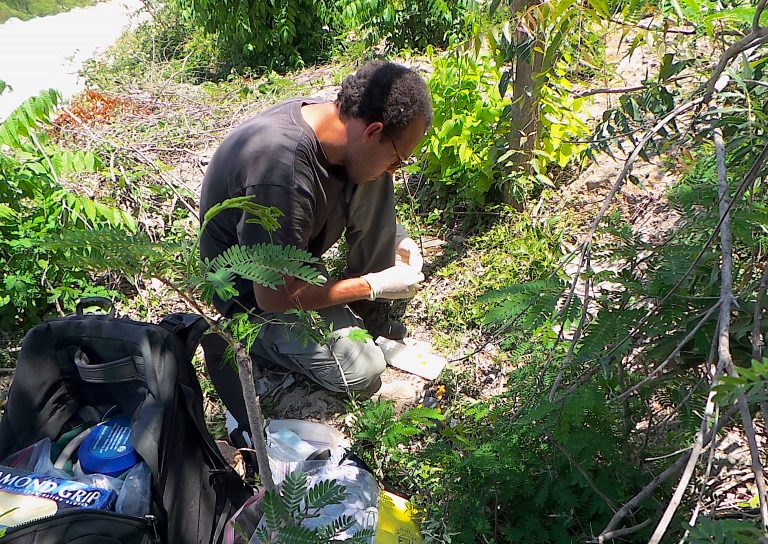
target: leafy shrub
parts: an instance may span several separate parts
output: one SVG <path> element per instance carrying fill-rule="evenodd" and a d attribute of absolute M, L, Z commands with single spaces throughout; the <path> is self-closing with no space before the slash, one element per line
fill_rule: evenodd
<path fill-rule="evenodd" d="M 135 31 L 124 34 L 108 52 L 108 58 L 101 57 L 90 59 L 85 63 L 85 72 L 90 82 L 104 88 L 119 87 L 123 79 L 132 80 L 138 77 L 155 77 L 164 79 L 181 77 L 193 81 L 219 78 L 226 73 L 232 62 L 215 47 L 214 40 L 185 15 L 180 3 L 168 2 L 152 13 L 152 18 L 142 23 Z"/>
<path fill-rule="evenodd" d="M 184 19 L 199 27 L 214 40 L 220 58 L 227 59 L 232 67 L 261 67 L 280 69 L 299 67 L 309 62 L 321 59 L 329 53 L 331 44 L 331 29 L 333 13 L 328 2 L 324 0 L 277 0 L 273 2 L 265 2 L 254 0 L 193 0 L 189 2 L 174 0 Z"/>
<path fill-rule="evenodd" d="M 476 22 L 479 7 L 476 0 L 460 0 L 449 2 L 442 0 L 429 0 L 422 2 L 396 2 L 392 0 L 338 0 L 338 5 L 341 9 L 341 24 L 359 35 L 367 45 L 376 45 L 383 41 L 394 50 L 409 48 L 423 50 L 428 46 L 444 47 L 466 36 Z"/>
<path fill-rule="evenodd" d="M 474 202 L 483 202 L 487 194 L 497 188 L 498 174 L 495 168 L 500 149 L 503 145 L 503 136 L 496 131 L 505 103 L 498 91 L 500 73 L 492 58 L 456 49 L 444 56 L 435 58 L 433 62 L 434 71 L 428 82 L 433 99 L 434 117 L 433 123 L 424 140 L 424 174 L 437 181 L 455 194 Z"/>
<path fill-rule="evenodd" d="M 385 469 L 396 467 L 402 457 L 402 452 L 398 447 L 409 442 L 435 426 L 436 422 L 445 419 L 438 409 L 419 406 L 408 410 L 398 416 L 393 403 L 389 401 L 369 401 L 359 405 L 354 405 L 352 413 L 356 414 L 352 420 L 351 433 L 356 449 L 374 471 L 382 475 Z"/>
<path fill-rule="evenodd" d="M 0 326 L 4 327 L 26 320 L 38 320 L 54 302 L 64 308 L 72 308 L 75 301 L 84 294 L 105 294 L 103 288 L 93 288 L 87 274 L 81 270 L 60 265 L 59 261 L 66 258 L 68 251 L 63 249 L 54 255 L 43 243 L 49 236 L 66 231 L 81 230 L 104 226 L 134 230 L 135 225 L 131 217 L 121 210 L 69 192 L 60 184 L 60 176 L 94 170 L 100 167 L 99 159 L 92 153 L 62 150 L 52 143 L 44 129 L 50 125 L 51 112 L 60 99 L 56 91 L 50 90 L 29 99 L 7 117 L 0 125 L 0 178 L 3 182 L 0 186 L 0 265 L 5 273 L 0 288 Z"/>
<path fill-rule="evenodd" d="M 581 112 L 583 100 L 570 97 L 571 84 L 565 77 L 565 68 L 554 69 L 545 79 L 538 106 L 541 126 L 540 137 L 531 159 L 532 174 L 525 174 L 511 168 L 516 151 L 509 148 L 508 136 L 511 128 L 509 100 L 499 92 L 507 90 L 498 62 L 492 56 L 457 49 L 444 56 L 433 59 L 434 72 L 428 82 L 434 101 L 434 122 L 425 139 L 423 156 L 425 160 L 424 173 L 444 186 L 437 194 L 444 199 L 453 194 L 476 204 L 501 202 L 501 186 L 506 183 L 517 201 L 523 202 L 546 187 L 554 187 L 549 175 L 550 167 L 562 168 L 581 155 L 586 146 L 577 142 L 589 133 Z"/>

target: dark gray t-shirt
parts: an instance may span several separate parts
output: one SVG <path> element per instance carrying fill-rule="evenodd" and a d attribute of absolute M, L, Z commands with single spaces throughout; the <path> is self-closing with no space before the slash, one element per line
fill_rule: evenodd
<path fill-rule="evenodd" d="M 212 259 L 233 245 L 248 245 L 265 242 L 300 247 L 319 257 L 338 239 L 341 229 L 336 226 L 329 229 L 328 219 L 341 200 L 347 198 L 352 188 L 344 168 L 329 163 L 314 133 L 300 113 L 301 105 L 320 102 L 313 99 L 296 99 L 280 103 L 248 120 L 229 135 L 215 152 L 207 169 L 201 190 L 200 211 L 201 219 L 213 205 L 234 197 L 252 195 L 255 203 L 280 209 L 284 215 L 279 220 L 281 228 L 270 234 L 260 226 L 244 221 L 249 217 L 240 210 L 227 210 L 217 215 L 201 235 L 201 257 Z M 240 303 L 246 308 L 258 308 L 250 281 L 238 277 L 235 284 L 240 296 L 229 301 L 213 300 L 224 317 L 238 312 Z"/>

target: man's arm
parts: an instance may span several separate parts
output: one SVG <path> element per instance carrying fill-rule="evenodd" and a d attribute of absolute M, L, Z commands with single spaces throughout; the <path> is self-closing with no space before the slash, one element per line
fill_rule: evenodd
<path fill-rule="evenodd" d="M 371 294 L 371 286 L 364 278 L 353 278 L 338 280 L 329 279 L 323 286 L 311 285 L 292 277 L 285 277 L 286 283 L 275 290 L 253 283 L 254 292 L 259 308 L 264 311 L 274 313 L 281 313 L 291 308 L 300 308 L 306 310 L 315 310 L 363 299 L 368 299 Z"/>
<path fill-rule="evenodd" d="M 423 281 L 424 277 L 420 270 L 406 264 L 397 264 L 378 272 L 368 273 L 360 277 L 327 282 L 324 286 L 309 285 L 294 278 L 286 278 L 286 283 L 276 291 L 254 284 L 254 293 L 259 307 L 266 312 L 283 312 L 290 308 L 319 309 L 363 299 L 373 300 L 378 299 L 397 299 L 413 297 L 417 291 L 419 282 Z"/>

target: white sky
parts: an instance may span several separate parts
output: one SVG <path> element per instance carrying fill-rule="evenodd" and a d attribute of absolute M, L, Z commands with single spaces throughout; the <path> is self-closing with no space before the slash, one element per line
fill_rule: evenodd
<path fill-rule="evenodd" d="M 69 12 L 23 21 L 12 19 L 0 25 L 0 79 L 13 87 L 13 92 L 7 91 L 0 96 L 0 120 L 28 97 L 37 94 L 41 89 L 55 88 L 67 99 L 83 88 L 84 82 L 77 75 L 84 61 L 103 50 L 116 41 L 129 24 L 136 24 L 139 19 L 147 16 L 145 11 L 137 16 L 136 11 L 143 6 L 141 0 L 111 0 L 86 8 L 76 8 Z"/>

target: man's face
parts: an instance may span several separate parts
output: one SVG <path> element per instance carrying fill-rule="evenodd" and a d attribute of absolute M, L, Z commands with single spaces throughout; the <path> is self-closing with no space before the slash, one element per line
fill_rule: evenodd
<path fill-rule="evenodd" d="M 352 127 L 344 165 L 350 180 L 356 183 L 364 183 L 377 179 L 386 172 L 394 173 L 401 165 L 403 161 L 410 157 L 423 137 L 426 130 L 425 122 L 417 117 L 401 134 L 391 136 L 383 134 L 383 125 L 379 122 L 368 124 L 359 120 L 352 121 L 356 125 Z"/>

